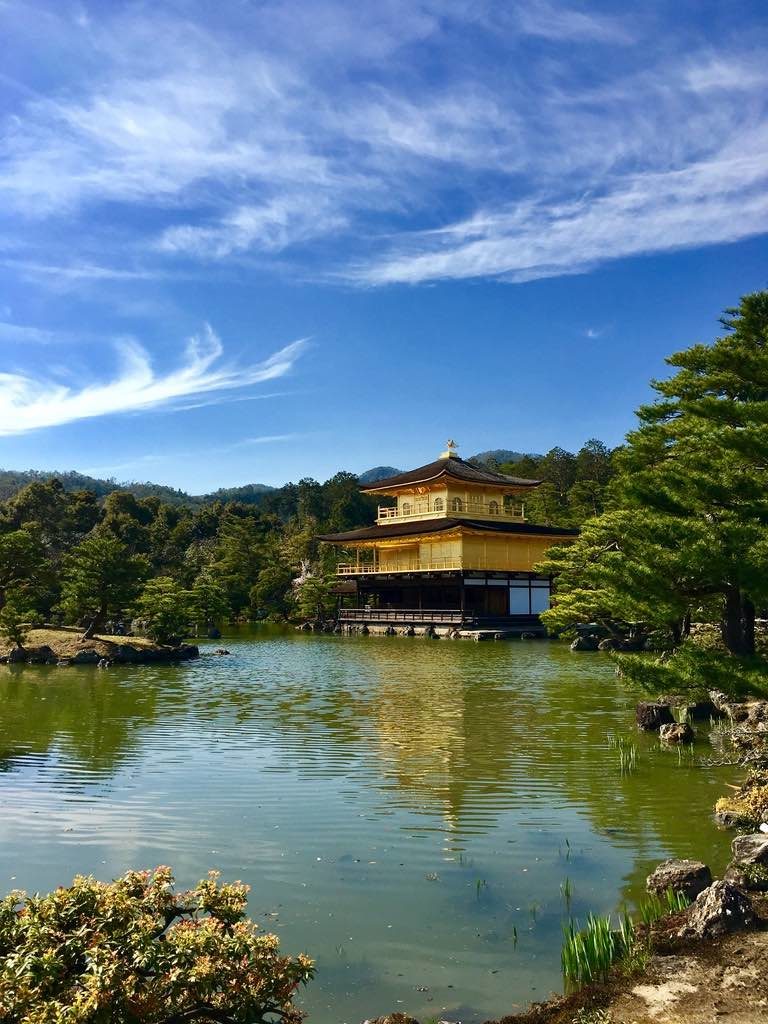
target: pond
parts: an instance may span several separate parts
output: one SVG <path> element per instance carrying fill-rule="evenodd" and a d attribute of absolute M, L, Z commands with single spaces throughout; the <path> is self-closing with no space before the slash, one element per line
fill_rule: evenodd
<path fill-rule="evenodd" d="M 664 856 L 704 856 L 715 871 L 727 862 L 729 837 L 714 827 L 710 811 L 732 769 L 703 770 L 697 762 L 710 752 L 703 739 L 693 757 L 659 749 L 657 739 L 634 734 L 632 701 L 605 655 L 575 654 L 553 641 L 479 643 L 378 637 L 348 638 L 255 627 L 226 638 L 232 657 L 213 657 L 211 642 L 195 664 L 110 669 L 7 666 L 0 670 L 0 889 L 48 890 L 83 872 L 110 879 L 130 868 L 170 864 L 183 885 L 192 884 L 211 868 L 251 884 L 250 913 L 293 953 L 305 950 L 317 960 L 318 976 L 301 997 L 313 1023 L 338 1024 L 397 1010 L 470 1023 L 509 1013 L 562 987 L 559 963 L 561 928 L 569 913 L 583 922 L 588 911 L 609 912 L 638 901 L 647 872 Z M 611 735 L 631 737 L 639 746 L 637 771 L 622 777 Z"/>

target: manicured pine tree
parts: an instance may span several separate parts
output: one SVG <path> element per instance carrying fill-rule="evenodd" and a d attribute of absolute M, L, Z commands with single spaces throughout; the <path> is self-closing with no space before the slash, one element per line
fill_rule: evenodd
<path fill-rule="evenodd" d="M 671 626 L 676 640 L 685 635 L 685 624 L 691 613 L 720 620 L 726 650 L 735 655 L 753 655 L 755 608 L 768 605 L 768 291 L 745 296 L 737 309 L 728 310 L 722 322 L 728 333 L 710 345 L 698 344 L 666 360 L 677 372 L 669 379 L 652 383 L 660 398 L 638 410 L 639 423 L 617 458 L 619 476 L 615 484 L 614 509 L 593 520 L 575 545 L 551 556 L 541 568 L 561 572 L 557 607 L 544 617 L 550 625 L 562 625 L 592 614 L 597 606 L 618 618 L 641 613 L 650 624 Z"/>
<path fill-rule="evenodd" d="M 62 582 L 61 608 L 71 621 L 88 623 L 84 638 L 90 638 L 103 627 L 108 617 L 120 617 L 132 605 L 149 570 L 145 557 L 130 554 L 126 546 L 109 533 L 97 531 L 91 534 L 65 557 Z"/>
<path fill-rule="evenodd" d="M 136 604 L 135 610 L 137 616 L 143 623 L 147 634 L 151 639 L 161 644 L 178 643 L 189 633 L 191 623 L 194 617 L 194 611 L 190 592 L 186 591 L 171 577 L 163 576 L 149 580 L 143 590 Z"/>

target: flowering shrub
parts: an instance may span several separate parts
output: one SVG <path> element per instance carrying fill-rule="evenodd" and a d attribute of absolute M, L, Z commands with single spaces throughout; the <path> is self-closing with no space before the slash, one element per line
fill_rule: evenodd
<path fill-rule="evenodd" d="M 181 1024 L 198 1021 L 219 1024 L 253 1024 L 278 1019 L 288 1024 L 299 1024 L 303 1014 L 291 1004 L 298 986 L 313 977 L 313 962 L 302 954 L 295 959 L 279 955 L 277 936 L 259 933 L 256 925 L 245 918 L 248 887 L 239 883 L 219 884 L 215 871 L 188 892 L 176 893 L 170 867 L 159 867 L 153 871 L 133 871 L 109 884 L 88 877 L 76 876 L 71 886 L 40 897 L 14 891 L 0 901 L 0 1021 L 4 1024 Z"/>

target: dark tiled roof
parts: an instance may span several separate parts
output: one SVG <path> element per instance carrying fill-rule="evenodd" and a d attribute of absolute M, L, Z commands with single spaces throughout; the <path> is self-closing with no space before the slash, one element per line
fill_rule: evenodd
<path fill-rule="evenodd" d="M 542 481 L 505 475 L 481 468 L 455 456 L 448 458 L 441 458 L 420 468 L 378 480 L 360 489 L 366 492 L 385 491 L 391 488 L 412 484 L 426 483 L 444 477 L 460 481 L 500 486 L 531 487 L 538 486 Z"/>
<path fill-rule="evenodd" d="M 424 535 L 452 530 L 460 527 L 487 532 L 523 535 L 574 537 L 579 535 L 578 529 L 543 526 L 526 523 L 516 523 L 492 522 L 447 517 L 442 519 L 421 521 L 399 524 L 376 525 L 338 534 L 319 536 L 318 540 L 341 544 L 349 541 L 387 539 Z"/>

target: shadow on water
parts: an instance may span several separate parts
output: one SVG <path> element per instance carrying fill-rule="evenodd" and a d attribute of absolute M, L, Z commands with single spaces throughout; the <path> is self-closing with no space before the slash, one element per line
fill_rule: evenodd
<path fill-rule="evenodd" d="M 318 957 L 319 975 L 305 995 L 313 1021 L 353 1020 L 400 1008 L 427 1017 L 450 1014 L 468 1022 L 501 1014 L 558 986 L 561 922 L 636 900 L 649 867 L 662 856 L 704 856 L 718 869 L 727 857 L 727 839 L 713 828 L 710 812 L 726 772 L 704 771 L 640 736 L 638 770 L 623 776 L 607 736 L 633 733 L 632 695 L 623 690 L 608 659 L 543 642 L 491 644 L 382 638 L 317 637 L 265 628 L 240 630 L 226 641 L 232 657 L 213 657 L 213 643 L 195 664 L 109 669 L 16 666 L 0 669 L 0 882 L 43 889 L 65 882 L 77 871 L 113 876 L 129 867 L 171 862 L 184 885 L 214 867 L 253 884 L 252 913 L 294 950 L 305 948 Z"/>

